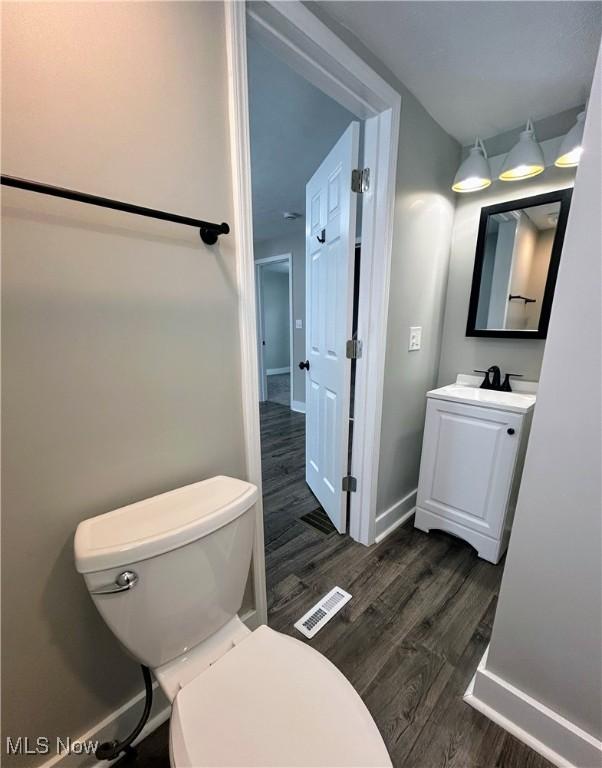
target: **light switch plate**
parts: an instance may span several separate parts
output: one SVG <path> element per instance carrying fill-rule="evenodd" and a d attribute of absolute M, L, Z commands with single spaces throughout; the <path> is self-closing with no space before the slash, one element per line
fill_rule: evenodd
<path fill-rule="evenodd" d="M 409 344 L 408 351 L 415 351 L 420 350 L 421 346 L 421 337 L 422 327 L 410 327 Z"/>
<path fill-rule="evenodd" d="M 295 325 L 296 329 L 302 329 L 303 327 L 303 323 L 302 319 L 296 319 L 296 321 Z"/>

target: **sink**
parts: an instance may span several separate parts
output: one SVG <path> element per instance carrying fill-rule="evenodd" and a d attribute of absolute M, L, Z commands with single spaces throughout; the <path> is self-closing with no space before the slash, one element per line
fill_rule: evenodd
<path fill-rule="evenodd" d="M 517 392 L 509 392 L 481 389 L 477 386 L 455 383 L 432 390 L 427 393 L 428 397 L 462 403 L 471 403 L 479 406 L 520 413 L 527 413 L 534 407 L 536 400 L 536 395 L 531 393 Z"/>

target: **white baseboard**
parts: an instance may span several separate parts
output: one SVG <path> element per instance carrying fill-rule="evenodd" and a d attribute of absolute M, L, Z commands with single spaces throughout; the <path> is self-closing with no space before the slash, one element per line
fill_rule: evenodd
<path fill-rule="evenodd" d="M 79 743 L 102 742 L 125 738 L 132 731 L 142 712 L 144 704 L 145 692 L 141 691 L 119 708 L 115 710 L 85 733 L 77 738 L 71 737 L 71 743 Z M 150 717 L 138 738 L 132 744 L 137 744 L 153 732 L 169 718 L 171 713 L 171 706 L 156 681 L 153 681 L 153 705 Z M 102 766 L 109 766 L 116 762 L 119 758 L 112 761 L 97 761 L 93 754 L 62 754 L 55 754 L 41 765 L 40 768 L 86 768 Z M 258 614 L 254 608 L 241 615 L 242 620 L 250 630 L 256 629 L 260 624 Z"/>
<path fill-rule="evenodd" d="M 71 743 L 77 742 L 81 743 L 102 742 L 125 738 L 133 729 L 141 715 L 144 704 L 145 693 L 142 691 L 79 737 L 75 738 L 71 737 Z M 132 744 L 136 745 L 170 718 L 171 706 L 155 681 L 153 685 L 153 705 L 150 717 L 139 736 Z M 92 768 L 92 766 L 108 766 L 114 764 L 120 757 L 112 761 L 97 761 L 93 754 L 72 754 L 62 752 L 54 755 L 42 764 L 39 768 L 57 768 L 62 765 L 71 768 Z"/>
<path fill-rule="evenodd" d="M 290 373 L 290 366 L 286 366 L 286 367 L 266 369 L 266 376 L 285 374 Z"/>
<path fill-rule="evenodd" d="M 305 413 L 306 411 L 306 406 L 305 402 L 293 400 L 291 402 L 291 410 L 296 411 L 294 412 Z"/>
<path fill-rule="evenodd" d="M 414 514 L 415 510 L 417 494 L 417 489 L 415 489 L 401 499 L 396 502 L 385 511 L 377 515 L 375 523 L 375 542 L 378 543 L 384 539 L 400 526 Z"/>
<path fill-rule="evenodd" d="M 573 723 L 487 669 L 488 648 L 464 696 L 466 702 L 559 768 L 593 768 L 602 765 L 602 743 Z"/>

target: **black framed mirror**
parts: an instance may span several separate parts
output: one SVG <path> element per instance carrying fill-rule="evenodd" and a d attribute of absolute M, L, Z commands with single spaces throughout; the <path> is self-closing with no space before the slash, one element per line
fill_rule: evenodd
<path fill-rule="evenodd" d="M 572 193 L 572 188 L 557 191 L 481 208 L 466 334 L 466 336 L 541 339 L 546 337 Z"/>

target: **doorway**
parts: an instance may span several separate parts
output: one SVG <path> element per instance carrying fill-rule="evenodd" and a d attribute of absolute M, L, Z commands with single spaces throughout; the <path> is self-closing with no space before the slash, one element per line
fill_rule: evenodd
<path fill-rule="evenodd" d="M 254 258 L 257 254 L 252 221 L 260 211 L 252 195 L 250 182 L 252 165 L 249 124 L 253 98 L 249 84 L 246 49 L 251 40 L 259 41 L 282 61 L 351 114 L 351 119 L 363 121 L 365 132 L 363 165 L 370 170 L 370 183 L 366 177 L 361 191 L 362 253 L 357 337 L 363 342 L 363 354 L 356 367 L 352 465 L 359 480 L 356 493 L 350 494 L 349 534 L 363 544 L 373 543 L 375 538 L 376 503 L 389 279 L 392 247 L 396 165 L 401 99 L 398 93 L 299 2 L 251 5 L 231 4 L 226 5 L 226 35 L 229 66 L 231 137 L 235 168 L 234 219 L 239 245 L 238 278 L 240 313 L 241 352 L 245 373 L 242 379 L 244 424 L 248 478 L 262 485 L 259 409 Z M 260 503 L 257 509 L 257 532 L 254 554 L 254 577 L 258 622 L 266 618 L 263 517 Z M 288 137 L 281 135 L 280 140 L 265 150 L 273 161 Z M 284 108 L 293 101 L 286 97 L 281 103 Z M 295 335 L 298 316 L 295 311 Z"/>
<path fill-rule="evenodd" d="M 267 401 L 291 408 L 292 402 L 293 327 L 292 253 L 256 259 L 256 289 L 259 389 L 260 402 Z"/>
<path fill-rule="evenodd" d="M 348 532 L 348 492 L 341 487 L 349 469 L 349 434 L 352 361 L 346 357 L 346 342 L 353 335 L 354 299 L 355 242 L 359 231 L 357 220 L 358 195 L 351 188 L 352 170 L 359 164 L 361 124 L 354 116 L 259 44 L 250 39 L 248 50 L 258 377 L 262 461 L 264 532 L 268 566 L 280 549 L 316 536 L 316 545 L 327 535 Z"/>

